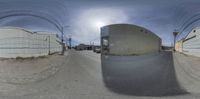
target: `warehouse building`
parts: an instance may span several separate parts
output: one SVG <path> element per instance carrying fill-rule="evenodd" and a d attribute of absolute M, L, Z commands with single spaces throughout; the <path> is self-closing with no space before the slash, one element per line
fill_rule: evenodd
<path fill-rule="evenodd" d="M 60 52 L 62 49 L 59 38 L 56 35 L 56 34 L 41 32 L 37 33 L 28 31 L 24 29 L 13 27 L 3 27 L 1 28 L 0 29 L 0 57 L 7 58 L 26 57 L 35 57 L 42 56 L 50 54 L 57 52 Z"/>
<path fill-rule="evenodd" d="M 186 37 L 186 39 L 185 37 L 182 43 L 182 52 L 189 55 L 200 57 L 200 27 L 196 27 L 198 28 L 194 28 Z"/>
<path fill-rule="evenodd" d="M 170 63 L 171 59 L 171 54 L 165 51 L 161 51 L 161 39 L 156 35 L 150 31 L 142 27 L 134 25 L 126 24 L 116 24 L 112 25 L 109 25 L 101 28 L 101 50 L 102 48 L 101 60 L 103 80 L 106 86 L 106 87 L 115 92 L 119 90 L 123 92 L 131 92 L 128 90 L 133 90 L 133 93 L 137 92 L 137 90 L 143 91 L 145 92 L 154 89 L 154 83 L 148 83 L 154 81 L 154 80 L 148 78 L 155 77 L 156 77 L 159 71 L 160 70 L 155 69 L 155 67 L 160 67 L 165 66 Z M 144 85 L 152 86 L 151 88 L 149 87 L 144 87 Z M 150 71 L 147 70 L 152 69 L 153 71 L 154 72 Z M 140 85 L 142 84 L 141 83 L 145 82 L 145 84 Z"/>
<path fill-rule="evenodd" d="M 126 24 L 116 24 L 112 25 L 109 25 L 101 28 L 101 38 L 102 52 L 103 54 L 118 55 L 138 55 L 150 53 L 155 52 L 159 52 L 161 49 L 161 39 L 156 35 L 150 31 L 142 27 L 134 25 Z"/>

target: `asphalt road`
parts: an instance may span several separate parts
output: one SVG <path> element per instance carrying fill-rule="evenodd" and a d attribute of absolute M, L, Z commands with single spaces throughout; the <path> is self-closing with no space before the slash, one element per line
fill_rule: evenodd
<path fill-rule="evenodd" d="M 44 80 L 32 83 L 20 85 L 5 84 L 1 84 L 0 89 L 0 99 L 200 99 L 200 94 L 187 92 L 187 90 L 183 87 L 188 85 L 193 84 L 192 82 L 196 80 L 191 80 L 187 81 L 191 83 L 184 83 L 183 86 L 178 79 L 185 80 L 183 81 L 189 80 L 184 76 L 184 79 L 181 79 L 182 75 L 186 75 L 184 73 L 180 75 L 176 78 L 176 72 L 182 72 L 182 68 L 181 70 L 180 67 L 165 67 L 166 64 L 164 64 L 160 67 L 154 67 L 155 71 L 154 72 L 148 72 L 146 76 L 144 73 L 143 77 L 148 77 L 149 74 L 155 75 L 155 73 L 159 73 L 150 84 L 146 85 L 149 81 L 143 82 L 138 78 L 134 78 L 137 80 L 139 79 L 140 83 L 134 83 L 140 87 L 130 87 L 136 89 L 141 87 L 141 85 L 145 85 L 147 89 L 142 86 L 143 90 L 148 90 L 149 93 L 143 94 L 133 93 L 125 94 L 121 91 L 114 92 L 112 89 L 113 86 L 108 87 L 105 83 L 103 79 L 106 75 L 102 76 L 102 71 L 106 70 L 101 68 L 100 54 L 96 54 L 91 52 L 85 51 L 70 51 L 65 58 L 65 62 L 59 71 L 55 75 Z M 159 93 L 161 91 L 170 92 L 171 88 L 170 87 L 168 91 L 164 90 L 168 86 L 173 87 L 179 91 L 181 88 L 181 93 L 176 94 L 167 94 Z M 174 69 L 175 70 L 170 72 L 175 74 L 167 76 L 166 70 Z M 155 92 L 155 87 L 152 87 L 150 87 L 153 82 L 153 86 L 157 86 L 155 83 L 159 86 Z M 151 93 L 151 88 L 152 88 L 153 93 L 157 93 L 159 94 L 154 94 L 150 95 Z M 161 82 L 155 82 L 156 80 L 161 80 Z M 162 81 L 166 81 L 168 83 L 162 82 Z M 162 91 L 158 89 L 163 88 Z M 156 78 L 160 76 L 160 79 Z M 162 84 L 165 87 L 161 87 Z M 139 69 L 143 72 L 144 70 Z M 171 57 L 170 55 L 166 57 Z M 135 89 L 131 91 L 136 91 Z M 142 93 L 142 90 L 139 91 Z M 149 68 L 146 70 L 150 70 Z M 5 91 L 2 89 L 6 89 Z M 177 90 L 173 90 L 173 92 L 175 91 Z"/>

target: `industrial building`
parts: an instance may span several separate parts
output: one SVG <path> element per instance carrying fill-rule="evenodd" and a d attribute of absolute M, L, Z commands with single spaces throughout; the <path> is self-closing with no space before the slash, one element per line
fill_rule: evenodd
<path fill-rule="evenodd" d="M 0 57 L 7 58 L 26 57 L 35 57 L 42 56 L 50 54 L 57 52 L 60 52 L 62 49 L 59 38 L 56 35 L 56 34 L 41 32 L 37 32 L 39 33 L 34 32 L 34 33 L 21 28 L 11 27 L 2 27 L 1 29 L 0 27 L 0 32 L 1 36 L 0 37 Z"/>
<path fill-rule="evenodd" d="M 163 82 L 159 82 L 161 78 L 157 76 L 158 72 L 163 72 L 163 70 L 161 71 L 156 68 L 168 67 L 172 66 L 170 63 L 172 55 L 169 51 L 161 51 L 162 46 L 161 45 L 161 39 L 151 31 L 139 26 L 127 24 L 116 24 L 112 25 L 109 25 L 101 28 L 101 45 L 102 49 L 101 60 L 103 80 L 106 86 L 107 87 L 111 90 L 115 92 L 118 92 L 118 90 L 122 90 L 122 92 L 128 92 L 129 88 L 133 93 L 137 93 L 138 91 L 139 90 L 145 93 L 151 92 L 148 90 L 156 89 L 155 86 L 157 87 L 157 83 L 151 83 L 153 82 L 157 82 L 160 84 Z M 160 79 L 153 81 L 152 79 L 148 79 L 152 77 L 157 77 L 154 79 Z M 151 87 L 142 87 L 146 85 L 148 85 Z M 161 87 L 165 90 L 167 88 Z M 140 85 L 143 84 L 145 85 Z"/>
<path fill-rule="evenodd" d="M 161 39 L 156 35 L 150 31 L 142 27 L 134 25 L 126 24 L 115 24 L 113 25 L 109 25 L 101 28 L 101 38 L 102 52 L 103 54 L 118 55 L 139 55 L 154 52 L 159 52 L 161 49 Z"/>
<path fill-rule="evenodd" d="M 176 51 L 189 55 L 200 57 L 200 29 L 199 27 L 195 27 L 197 28 L 191 29 L 193 30 L 189 33 L 188 34 L 186 37 L 176 42 L 175 47 Z"/>

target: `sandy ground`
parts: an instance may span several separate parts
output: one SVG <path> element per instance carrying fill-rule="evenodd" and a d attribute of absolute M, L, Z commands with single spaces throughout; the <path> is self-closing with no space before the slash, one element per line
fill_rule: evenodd
<path fill-rule="evenodd" d="M 55 74 L 59 67 L 60 66 L 62 66 L 64 61 L 64 56 L 59 55 L 57 54 L 53 54 L 55 55 L 45 56 L 45 57 L 21 59 L 4 59 L 0 60 L 0 82 L 14 83 L 18 84 L 34 82 L 35 81 L 44 79 L 50 76 L 51 75 Z"/>

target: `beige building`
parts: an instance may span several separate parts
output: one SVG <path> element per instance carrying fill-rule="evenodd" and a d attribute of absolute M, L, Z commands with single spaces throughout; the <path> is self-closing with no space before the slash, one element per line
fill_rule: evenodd
<path fill-rule="evenodd" d="M 142 27 L 134 25 L 126 24 L 116 24 L 112 25 L 109 25 L 101 28 L 101 38 L 102 52 L 103 54 L 120 55 L 137 55 L 149 53 L 155 52 L 159 52 L 161 49 L 161 39 L 156 35 L 150 31 Z"/>
<path fill-rule="evenodd" d="M 183 52 L 183 40 L 180 40 L 176 42 L 175 45 L 175 50 L 179 52 Z"/>

